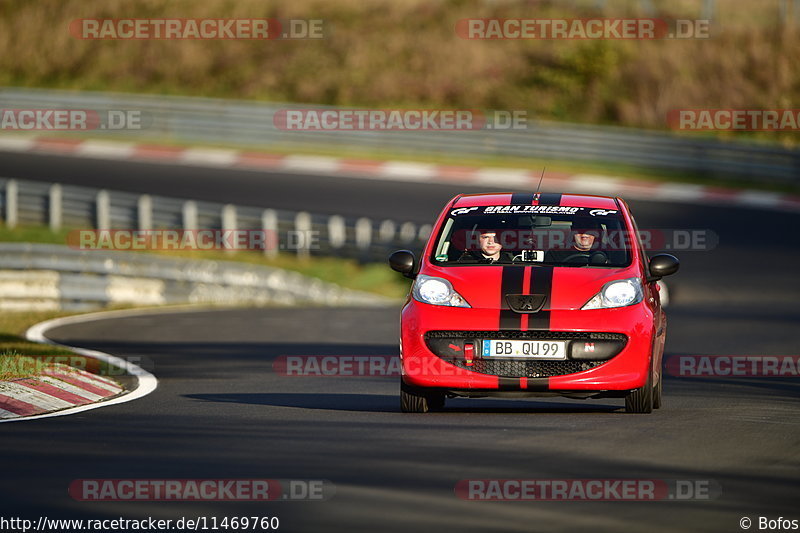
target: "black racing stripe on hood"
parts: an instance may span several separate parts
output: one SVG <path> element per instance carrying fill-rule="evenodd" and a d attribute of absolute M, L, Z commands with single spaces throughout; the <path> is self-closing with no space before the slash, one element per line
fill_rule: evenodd
<path fill-rule="evenodd" d="M 534 195 L 533 193 L 512 193 L 511 198 L 510 205 L 530 205 L 533 203 Z"/>
<path fill-rule="evenodd" d="M 517 391 L 521 390 L 520 379 L 515 377 L 504 377 L 502 376 L 498 378 L 498 390 Z"/>
<path fill-rule="evenodd" d="M 549 382 L 550 378 L 549 377 L 527 378 L 527 386 L 523 387 L 522 382 L 522 378 L 514 377 L 504 377 L 502 376 L 498 378 L 498 389 L 506 391 L 517 391 L 521 390 L 534 391 L 546 391 L 550 390 Z"/>
<path fill-rule="evenodd" d="M 510 309 L 505 298 L 507 294 L 519 294 L 523 292 L 524 271 L 524 267 L 504 266 L 502 272 L 500 296 L 500 304 L 499 329 L 514 329 L 519 330 L 521 327 L 521 315 Z"/>
<path fill-rule="evenodd" d="M 550 307 L 552 299 L 552 289 L 553 267 L 545 266 L 532 267 L 529 291 L 530 294 L 542 294 L 546 296 L 544 307 L 546 308 Z M 529 315 L 528 326 L 529 330 L 550 330 L 550 311 L 543 311 Z"/>
<path fill-rule="evenodd" d="M 540 193 L 538 201 L 538 205 L 560 205 L 562 197 L 562 193 Z"/>

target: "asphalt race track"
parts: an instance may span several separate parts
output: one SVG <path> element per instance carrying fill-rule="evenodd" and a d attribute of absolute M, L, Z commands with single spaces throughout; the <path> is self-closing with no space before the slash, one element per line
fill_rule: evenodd
<path fill-rule="evenodd" d="M 739 519 L 748 516 L 757 527 L 758 516 L 798 518 L 800 466 L 800 389 L 796 378 L 666 378 L 664 407 L 650 415 L 625 415 L 622 400 L 450 400 L 445 412 L 420 415 L 400 414 L 397 377 L 286 377 L 272 372 L 272 360 L 282 355 L 396 355 L 398 307 L 377 310 L 312 308 L 221 310 L 144 315 L 84 323 L 52 330 L 48 335 L 56 341 L 142 359 L 159 380 L 158 390 L 141 400 L 64 417 L 3 425 L 3 516 L 111 518 L 278 515 L 282 531 L 739 531 Z M 640 228 L 711 230 L 720 238 L 713 251 L 675 251 L 682 261 L 682 271 L 669 281 L 673 300 L 669 310 L 667 354 L 797 355 L 799 347 L 798 216 L 761 210 L 631 201 Z M 160 194 L 252 204 L 257 191 L 263 191 L 263 205 L 279 200 L 317 212 L 342 212 L 430 222 L 456 187 L 150 165 L 75 159 L 1 154 L 4 176 L 67 182 Z M 220 478 L 325 479 L 335 485 L 336 495 L 325 501 L 252 503 L 78 502 L 66 492 L 72 479 L 157 479 Z M 453 490 L 459 480 L 488 478 L 709 480 L 722 491 L 708 500 L 641 502 L 477 502 L 458 499 Z"/>
<path fill-rule="evenodd" d="M 276 172 L 265 172 L 226 168 L 209 168 L 152 163 L 79 158 L 63 156 L 4 152 L 0 151 L 0 165 L 4 177 L 71 184 L 137 193 L 144 193 L 214 202 L 226 202 L 240 205 L 310 211 L 316 213 L 374 217 L 378 219 L 394 216 L 398 221 L 431 222 L 447 200 L 460 191 L 450 186 L 427 184 L 425 195 L 421 195 L 408 183 L 379 180 L 374 182 L 364 179 Z"/>

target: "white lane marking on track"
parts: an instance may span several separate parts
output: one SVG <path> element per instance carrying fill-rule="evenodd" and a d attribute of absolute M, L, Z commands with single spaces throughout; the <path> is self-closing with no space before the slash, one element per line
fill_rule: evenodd
<path fill-rule="evenodd" d="M 480 168 L 473 176 L 472 183 L 481 185 L 498 186 L 531 187 L 533 183 L 530 173 L 526 170 L 499 168 Z"/>
<path fill-rule="evenodd" d="M 0 388 L 0 393 L 10 396 L 16 399 L 30 404 L 43 409 L 60 409 L 73 406 L 73 403 L 57 398 L 46 393 L 32 388 L 29 388 L 14 382 L 4 382 Z"/>
<path fill-rule="evenodd" d="M 422 163 L 391 161 L 382 165 L 377 172 L 381 177 L 394 178 L 404 178 L 409 181 L 427 181 L 433 179 L 437 176 L 437 169 L 435 165 Z"/>
<path fill-rule="evenodd" d="M 606 193 L 615 196 L 619 193 L 621 182 L 619 178 L 608 176 L 589 174 L 577 174 L 568 179 L 569 188 L 579 191 L 593 193 Z"/>
<path fill-rule="evenodd" d="M 781 200 L 781 195 L 778 193 L 765 191 L 745 190 L 740 193 L 737 197 L 738 202 L 748 205 L 767 206 L 767 207 L 777 205 Z"/>
<path fill-rule="evenodd" d="M 290 155 L 285 157 L 281 162 L 280 167 L 288 170 L 316 172 L 331 173 L 335 173 L 338 169 L 340 164 L 338 159 L 333 157 L 315 156 L 294 156 Z"/>
<path fill-rule="evenodd" d="M 699 200 L 704 197 L 706 188 L 702 185 L 670 183 L 666 183 L 652 190 L 652 196 L 656 198 L 660 198 L 668 200 Z"/>
<path fill-rule="evenodd" d="M 0 137 L 0 150 L 23 151 L 28 151 L 34 148 L 36 144 L 36 138 L 17 137 L 15 136 L 8 137 Z"/>
<path fill-rule="evenodd" d="M 76 150 L 76 154 L 89 157 L 93 157 L 107 159 L 126 159 L 131 157 L 135 154 L 136 146 L 132 143 L 124 143 L 109 141 L 87 140 L 78 145 Z"/>
<path fill-rule="evenodd" d="M 204 165 L 223 167 L 232 166 L 238 162 L 239 152 L 235 150 L 213 149 L 191 148 L 183 151 L 178 159 L 183 163 L 203 166 Z"/>

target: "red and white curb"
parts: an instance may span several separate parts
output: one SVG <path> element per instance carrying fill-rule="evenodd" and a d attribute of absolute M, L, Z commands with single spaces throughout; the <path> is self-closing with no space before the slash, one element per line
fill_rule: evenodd
<path fill-rule="evenodd" d="M 0 418 L 5 419 L 42 414 L 92 403 L 115 396 L 124 391 L 123 387 L 113 380 L 62 364 L 57 363 L 46 366 L 41 375 L 8 381 L 0 382 Z"/>
<path fill-rule="evenodd" d="M 28 329 L 25 335 L 29 341 L 66 347 L 80 355 L 97 359 L 124 370 L 137 381 L 136 386 L 126 391 L 107 378 L 88 373 L 77 372 L 71 366 L 69 370 L 54 368 L 44 374 L 30 379 L 43 382 L 39 384 L 22 384 L 17 381 L 9 382 L 0 382 L 0 395 L 6 395 L 42 410 L 37 413 L 23 414 L 19 413 L 23 406 L 18 403 L 18 407 L 9 409 L 0 399 L 0 405 L 8 414 L 0 412 L 0 423 L 23 421 L 69 415 L 93 409 L 129 402 L 146 396 L 157 388 L 158 382 L 154 375 L 133 363 L 103 352 L 65 345 L 50 340 L 45 335 L 48 330 L 58 327 L 110 318 L 120 318 L 155 312 L 174 312 L 174 309 L 140 309 L 136 310 L 108 311 L 52 319 L 35 325 Z M 79 404 L 75 396 L 91 400 Z M 120 390 L 114 392 L 111 383 Z M 56 393 L 52 388 L 59 389 Z"/>
<path fill-rule="evenodd" d="M 399 181 L 473 185 L 496 188 L 535 189 L 541 176 L 540 172 L 523 169 L 495 168 L 445 165 L 400 161 L 384 161 L 304 155 L 283 155 L 227 149 L 201 148 L 184 148 L 171 146 L 111 141 L 12 136 L 0 136 L 0 151 L 32 152 L 92 158 L 154 162 L 196 166 L 253 170 L 265 170 Z M 666 183 L 592 174 L 572 174 L 547 172 L 542 190 L 608 195 L 655 201 L 697 203 L 740 206 L 796 212 L 800 212 L 800 196 L 767 191 L 716 187 L 681 183 Z"/>

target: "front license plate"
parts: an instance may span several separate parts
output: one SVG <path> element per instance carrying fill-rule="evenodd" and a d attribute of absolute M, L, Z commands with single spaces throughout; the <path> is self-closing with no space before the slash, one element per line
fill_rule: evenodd
<path fill-rule="evenodd" d="M 566 359 L 566 341 L 536 341 L 514 340 L 483 340 L 483 345 L 482 353 L 483 357 L 506 357 L 523 358 L 552 359 L 561 360 Z"/>

